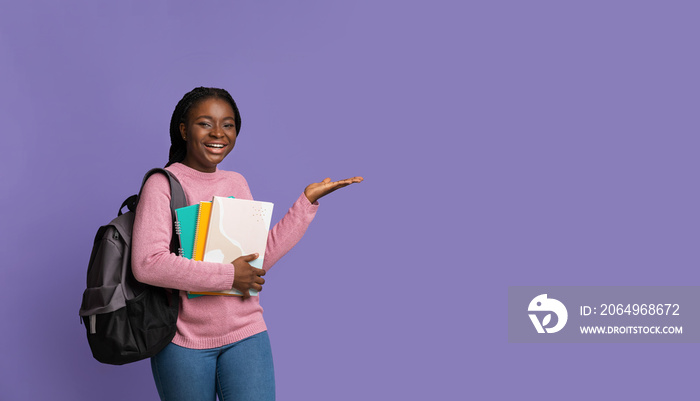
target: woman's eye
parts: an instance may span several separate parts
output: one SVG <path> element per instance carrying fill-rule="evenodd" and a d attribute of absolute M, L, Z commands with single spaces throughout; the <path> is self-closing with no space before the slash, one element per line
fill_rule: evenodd
<path fill-rule="evenodd" d="M 234 124 L 225 124 L 224 127 L 227 128 L 234 128 Z"/>
<path fill-rule="evenodd" d="M 202 122 L 197 124 L 203 127 L 208 127 L 212 126 L 210 124 L 205 122 Z"/>

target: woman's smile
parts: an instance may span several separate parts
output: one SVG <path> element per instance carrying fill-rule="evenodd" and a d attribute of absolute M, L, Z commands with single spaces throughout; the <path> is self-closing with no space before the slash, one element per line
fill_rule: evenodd
<path fill-rule="evenodd" d="M 209 151 L 210 152 L 218 155 L 219 154 L 226 152 L 227 149 L 226 149 L 228 145 L 224 143 L 220 143 L 216 142 L 218 143 L 205 143 L 204 145 Z"/>

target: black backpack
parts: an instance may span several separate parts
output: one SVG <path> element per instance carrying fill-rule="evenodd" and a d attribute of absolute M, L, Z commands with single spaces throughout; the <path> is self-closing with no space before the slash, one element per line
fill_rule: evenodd
<path fill-rule="evenodd" d="M 170 343 L 175 334 L 179 303 L 179 294 L 177 290 L 169 290 L 141 283 L 134 278 L 131 268 L 131 238 L 135 212 L 143 186 L 150 175 L 157 173 L 167 174 L 171 189 L 171 211 L 173 219 L 173 236 L 170 247 L 171 251 L 182 255 L 176 228 L 175 209 L 187 206 L 186 196 L 178 180 L 166 170 L 157 168 L 146 172 L 138 195 L 131 196 L 122 203 L 117 217 L 108 224 L 99 228 L 94 241 L 87 272 L 87 288 L 84 292 L 79 315 L 86 328 L 88 341 L 94 358 L 103 363 L 118 365 L 134 362 L 153 356 Z M 130 211 L 121 214 L 125 205 Z"/>

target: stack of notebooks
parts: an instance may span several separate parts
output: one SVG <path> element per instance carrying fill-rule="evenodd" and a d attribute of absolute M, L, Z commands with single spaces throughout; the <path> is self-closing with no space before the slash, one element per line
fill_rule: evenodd
<path fill-rule="evenodd" d="M 202 202 L 198 204 L 182 208 L 176 209 L 176 231 L 180 238 L 181 248 L 181 256 L 195 260 L 222 263 L 230 263 L 238 257 L 255 253 L 259 254 L 258 258 L 250 262 L 253 267 L 262 268 L 273 207 L 273 203 L 215 196 L 211 202 Z M 201 295 L 224 295 L 243 296 L 238 290 L 232 289 L 224 292 L 188 292 L 188 297 L 192 298 Z M 251 289 L 249 292 L 252 297 L 258 295 L 257 291 Z"/>

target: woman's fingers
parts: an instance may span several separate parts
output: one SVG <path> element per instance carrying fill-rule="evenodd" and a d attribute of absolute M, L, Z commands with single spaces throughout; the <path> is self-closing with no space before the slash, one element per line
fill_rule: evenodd
<path fill-rule="evenodd" d="M 250 254 L 239 257 L 232 262 L 234 265 L 234 278 L 233 287 L 243 293 L 244 298 L 248 298 L 250 296 L 248 290 L 251 289 L 261 291 L 266 279 L 262 278 L 266 273 L 265 270 L 254 267 L 248 263 L 258 258 L 259 254 Z"/>
<path fill-rule="evenodd" d="M 337 181 L 331 181 L 330 177 L 327 177 L 320 182 L 310 184 L 305 188 L 304 193 L 309 201 L 313 203 L 324 196 L 336 190 L 354 183 L 358 183 L 364 180 L 360 175 L 355 177 L 349 178 Z"/>
<path fill-rule="evenodd" d="M 358 183 L 363 181 L 363 177 L 354 177 L 352 178 L 348 178 L 346 179 L 333 182 L 328 182 L 327 184 L 332 187 L 340 187 L 349 185 L 353 183 Z"/>

